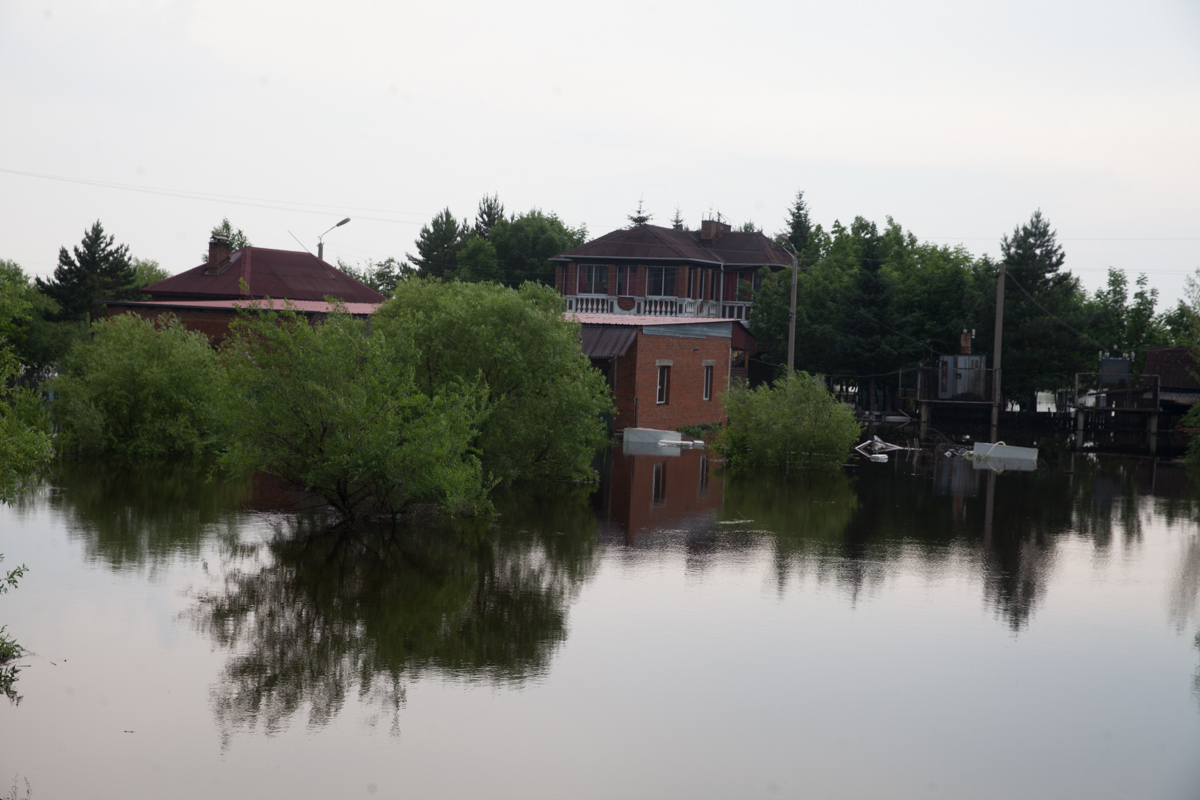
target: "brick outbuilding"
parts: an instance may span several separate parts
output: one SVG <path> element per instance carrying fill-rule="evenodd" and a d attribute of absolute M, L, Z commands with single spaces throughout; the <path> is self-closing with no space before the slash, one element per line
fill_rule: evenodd
<path fill-rule="evenodd" d="M 697 319 L 615 314 L 577 314 L 573 316 L 583 325 L 582 348 L 595 367 L 606 375 L 617 407 L 613 430 L 620 431 L 630 426 L 674 430 L 682 426 L 724 422 L 722 398 L 728 386 L 735 355 L 735 335 L 744 349 L 752 341 L 742 322 L 734 319 Z"/>

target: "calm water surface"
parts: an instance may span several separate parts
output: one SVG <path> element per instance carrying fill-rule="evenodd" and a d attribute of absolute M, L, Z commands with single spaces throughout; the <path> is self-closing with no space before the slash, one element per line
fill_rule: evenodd
<path fill-rule="evenodd" d="M 701 451 L 681 455 L 611 456 L 600 487 L 526 486 L 498 499 L 499 523 L 333 534 L 291 494 L 262 480 L 215 484 L 182 470 L 126 471 L 70 464 L 18 507 L 0 507 L 0 552 L 31 569 L 18 590 L 0 597 L 0 620 L 29 650 L 15 684 L 19 704 L 0 698 L 0 794 L 18 773 L 38 798 L 343 797 L 468 798 L 1200 798 L 1200 501 L 1180 469 L 1145 461 L 1075 458 L 1026 474 L 979 472 L 963 461 L 864 463 L 835 479 L 729 478 Z"/>

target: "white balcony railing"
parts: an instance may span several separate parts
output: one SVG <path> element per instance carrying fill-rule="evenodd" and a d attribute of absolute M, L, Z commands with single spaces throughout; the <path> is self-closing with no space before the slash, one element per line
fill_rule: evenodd
<path fill-rule="evenodd" d="M 578 313 L 599 313 L 603 314 L 616 313 L 616 304 L 612 298 L 605 296 L 572 296 L 567 298 L 568 310 Z"/>
<path fill-rule="evenodd" d="M 655 316 L 730 318 L 748 320 L 752 302 L 728 302 L 666 297 L 642 297 L 634 298 L 633 308 L 626 310 L 619 307 L 614 297 L 608 296 L 571 295 L 566 297 L 568 311 L 578 313 L 605 314 L 625 314 Z"/>

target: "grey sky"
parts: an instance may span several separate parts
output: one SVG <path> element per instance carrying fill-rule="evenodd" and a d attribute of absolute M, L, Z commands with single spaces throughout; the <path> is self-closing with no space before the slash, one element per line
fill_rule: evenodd
<path fill-rule="evenodd" d="M 826 226 L 861 215 L 883 224 L 888 214 L 920 238 L 963 244 L 974 253 L 997 253 L 999 238 L 1040 207 L 1059 232 L 1069 267 L 1094 289 L 1110 265 L 1148 274 L 1167 300 L 1177 298 L 1185 275 L 1200 266 L 1200 2 L 809 3 L 615 2 L 258 3 L 247 0 L 44 2 L 0 0 L 0 254 L 41 275 L 52 272 L 59 246 L 75 244 L 95 218 L 135 253 L 177 272 L 199 263 L 210 228 L 226 215 L 262 247 L 297 248 L 289 230 L 315 251 L 317 234 L 348 214 L 354 221 L 326 238 L 327 257 L 354 261 L 410 252 L 419 227 L 444 206 L 470 217 L 480 196 L 497 191 L 509 212 L 538 206 L 596 234 L 621 226 L 640 198 L 664 225 L 678 206 L 692 225 L 712 208 L 737 224 L 750 219 L 776 232 L 797 189 L 805 190 L 815 220 Z M 19 172 L 106 184 L 65 182 Z"/>

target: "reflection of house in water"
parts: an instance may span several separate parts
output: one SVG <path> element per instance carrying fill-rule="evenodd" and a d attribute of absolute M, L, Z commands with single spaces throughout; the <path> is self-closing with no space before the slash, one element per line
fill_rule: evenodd
<path fill-rule="evenodd" d="M 724 480 L 713 473 L 720 467 L 707 450 L 660 447 L 648 454 L 630 454 L 618 449 L 613 450 L 611 465 L 602 481 L 601 491 L 597 494 L 598 510 L 604 533 L 619 534 L 631 545 L 641 535 L 654 531 L 700 528 L 711 531 L 716 510 L 723 504 Z"/>

